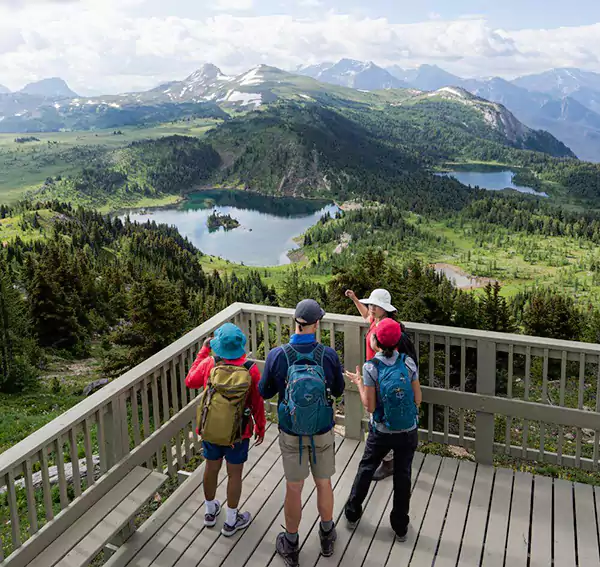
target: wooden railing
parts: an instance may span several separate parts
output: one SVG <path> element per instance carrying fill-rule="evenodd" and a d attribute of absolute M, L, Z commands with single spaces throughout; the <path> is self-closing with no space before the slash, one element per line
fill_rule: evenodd
<path fill-rule="evenodd" d="M 293 311 L 285 309 L 236 303 L 0 455 L 0 517 L 10 520 L 11 538 L 0 545 L 0 560 L 23 566 L 79 517 L 86 506 L 97 502 L 135 466 L 142 465 L 174 475 L 199 452 L 199 441 L 195 433 L 196 394 L 185 389 L 184 378 L 203 340 L 227 320 L 237 323 L 248 336 L 248 353 L 260 366 L 271 349 L 287 341 L 293 329 Z M 463 447 L 483 463 L 492 463 L 495 454 L 597 471 L 600 445 L 600 346 L 589 344 L 419 324 L 406 324 L 417 350 L 424 395 L 420 432 L 421 440 Z M 361 318 L 327 314 L 319 330 L 319 339 L 337 350 L 348 369 L 364 363 L 367 325 Z M 348 437 L 361 438 L 368 423 L 355 387 L 348 385 L 336 419 Z"/>

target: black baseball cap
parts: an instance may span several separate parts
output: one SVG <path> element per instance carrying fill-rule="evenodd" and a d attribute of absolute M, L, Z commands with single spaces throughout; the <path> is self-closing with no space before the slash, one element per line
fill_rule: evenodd
<path fill-rule="evenodd" d="M 298 324 L 311 325 L 315 324 L 325 316 L 325 312 L 321 307 L 318 302 L 312 299 L 306 299 L 297 304 L 295 312 L 295 319 Z"/>

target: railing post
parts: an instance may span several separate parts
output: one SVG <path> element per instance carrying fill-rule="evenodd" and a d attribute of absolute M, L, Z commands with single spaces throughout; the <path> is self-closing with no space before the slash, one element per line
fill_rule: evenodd
<path fill-rule="evenodd" d="M 239 313 L 238 318 L 236 323 L 245 335 L 247 339 L 245 350 L 248 355 L 250 352 L 250 341 L 251 343 L 250 334 L 249 324 L 250 314 L 242 312 Z"/>
<path fill-rule="evenodd" d="M 357 387 L 346 379 L 344 399 L 345 427 L 345 435 L 347 438 L 363 440 L 362 427 L 362 421 L 364 414 L 364 410 Z M 344 325 L 344 365 L 345 369 L 354 372 L 357 366 L 362 369 L 363 360 L 361 360 L 361 334 L 359 325 Z"/>
<path fill-rule="evenodd" d="M 478 394 L 489 395 L 495 395 L 496 383 L 496 346 L 495 342 L 485 339 L 479 339 L 477 346 L 477 377 L 476 390 Z M 494 432 L 495 430 L 494 414 L 480 412 L 476 412 L 475 453 L 476 459 L 480 464 L 493 465 Z"/>
<path fill-rule="evenodd" d="M 109 402 L 105 409 L 106 411 L 104 421 L 106 454 L 107 458 L 107 470 L 113 467 L 124 456 L 123 445 L 123 429 L 121 420 L 122 416 L 120 400 L 117 398 Z"/>

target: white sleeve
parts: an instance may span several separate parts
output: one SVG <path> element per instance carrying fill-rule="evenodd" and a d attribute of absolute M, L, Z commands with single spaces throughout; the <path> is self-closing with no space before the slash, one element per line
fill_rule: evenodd
<path fill-rule="evenodd" d="M 413 359 L 410 357 L 406 356 L 405 361 L 405 363 L 409 371 L 409 375 L 411 380 L 411 382 L 419 380 L 419 375 L 417 366 Z"/>

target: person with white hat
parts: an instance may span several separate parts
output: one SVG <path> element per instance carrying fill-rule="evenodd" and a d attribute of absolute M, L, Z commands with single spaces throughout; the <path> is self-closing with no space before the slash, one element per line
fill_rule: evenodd
<path fill-rule="evenodd" d="M 371 337 L 375 332 L 377 325 L 382 321 L 388 318 L 395 318 L 397 310 L 392 303 L 391 293 L 385 289 L 375 289 L 371 293 L 368 299 L 359 299 L 353 290 L 346 290 L 345 296 L 352 300 L 364 320 L 371 324 L 366 336 L 366 357 L 367 361 L 372 360 L 376 354 L 372 347 Z M 378 481 L 393 475 L 394 471 L 394 465 L 393 452 L 390 452 L 385 458 L 372 479 Z M 402 330 L 402 338 L 399 346 L 399 350 L 411 357 L 418 366 L 418 359 L 415 348 L 405 329 L 404 325 L 400 322 Z M 418 377 L 418 367 L 417 369 L 417 379 Z"/>

